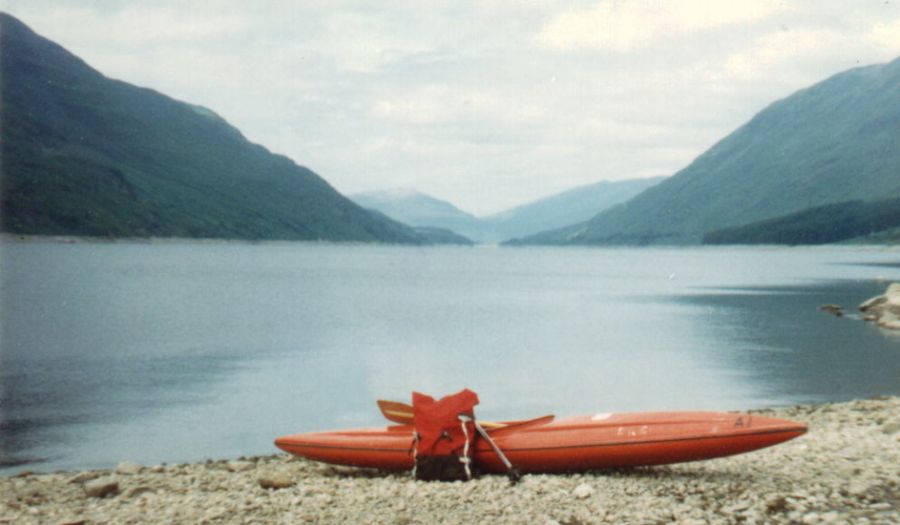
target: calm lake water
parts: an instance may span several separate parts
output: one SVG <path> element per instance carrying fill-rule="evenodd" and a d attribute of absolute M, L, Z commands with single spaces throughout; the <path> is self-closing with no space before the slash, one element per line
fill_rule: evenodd
<path fill-rule="evenodd" d="M 5 471 L 108 467 L 126 459 L 149 465 L 274 452 L 273 437 L 293 432 L 383 424 L 374 402 L 378 398 L 406 400 L 414 389 L 442 396 L 468 386 L 480 394 L 479 416 L 492 419 L 616 411 L 747 408 L 900 393 L 900 338 L 850 316 L 839 319 L 816 310 L 823 303 L 839 303 L 850 310 L 900 277 L 900 250 L 893 248 L 744 248 L 638 249 L 401 247 L 303 244 L 199 244 L 7 243 L 0 244 L 0 463 Z"/>

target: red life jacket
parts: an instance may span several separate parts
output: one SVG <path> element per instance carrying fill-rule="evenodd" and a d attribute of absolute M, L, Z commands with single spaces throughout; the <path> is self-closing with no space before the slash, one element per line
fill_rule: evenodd
<path fill-rule="evenodd" d="M 476 434 L 474 423 L 474 406 L 479 403 L 477 394 L 467 389 L 435 401 L 432 397 L 417 392 L 413 393 L 414 426 L 416 434 L 415 450 L 416 458 L 416 476 L 420 479 L 466 479 L 472 476 L 468 467 L 471 446 Z M 460 415 L 467 417 L 460 419 Z"/>

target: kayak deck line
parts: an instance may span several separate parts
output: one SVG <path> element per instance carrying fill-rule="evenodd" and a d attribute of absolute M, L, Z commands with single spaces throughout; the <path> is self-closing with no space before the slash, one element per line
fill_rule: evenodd
<path fill-rule="evenodd" d="M 333 445 L 313 443 L 301 443 L 281 442 L 278 446 L 284 446 L 298 448 L 300 448 L 334 450 L 358 452 L 389 453 L 397 453 L 408 454 L 411 456 L 410 450 L 398 448 L 370 448 L 358 446 L 353 446 Z"/>
<path fill-rule="evenodd" d="M 781 429 L 729 434 L 711 434 L 703 436 L 697 436 L 652 440 L 639 440 L 587 443 L 583 444 L 516 448 L 512 447 L 504 447 L 505 452 L 535 452 L 557 450 L 616 447 L 650 445 L 707 440 L 714 440 L 731 439 L 743 437 L 755 437 L 782 434 L 794 434 L 801 435 L 806 433 L 806 429 Z M 332 444 L 301 442 L 291 442 L 289 438 L 276 440 L 277 444 L 291 447 L 324 449 L 350 451 L 384 453 L 396 453 L 411 454 L 411 448 L 394 448 L 351 446 Z M 490 453 L 490 448 L 478 446 L 478 452 Z"/>
<path fill-rule="evenodd" d="M 724 434 L 711 434 L 703 436 L 697 436 L 652 440 L 639 440 L 591 443 L 587 444 L 534 447 L 521 448 L 504 447 L 504 451 L 512 453 L 519 452 L 527 452 L 574 449 L 652 445 L 707 440 L 726 439 L 730 440 L 743 437 L 753 437 L 782 434 L 797 434 L 797 436 L 804 434 L 806 430 L 773 429 L 769 430 L 746 433 Z M 479 452 L 489 452 L 488 448 L 478 447 Z"/>

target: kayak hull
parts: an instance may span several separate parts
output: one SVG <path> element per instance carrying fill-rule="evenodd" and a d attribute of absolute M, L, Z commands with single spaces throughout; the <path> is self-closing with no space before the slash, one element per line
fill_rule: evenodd
<path fill-rule="evenodd" d="M 747 452 L 770 446 L 798 437 L 806 432 L 806 426 L 797 422 L 746 414 L 703 412 L 669 412 L 665 413 L 602 414 L 561 419 L 543 418 L 529 422 L 514 422 L 490 432 L 491 437 L 517 469 L 524 473 L 579 471 L 607 468 L 659 465 L 716 458 Z M 275 444 L 284 451 L 308 459 L 332 464 L 393 470 L 410 470 L 414 466 L 412 425 L 391 427 L 298 434 L 276 438 Z M 473 461 L 482 471 L 505 472 L 504 465 L 484 439 L 479 437 L 474 442 Z"/>

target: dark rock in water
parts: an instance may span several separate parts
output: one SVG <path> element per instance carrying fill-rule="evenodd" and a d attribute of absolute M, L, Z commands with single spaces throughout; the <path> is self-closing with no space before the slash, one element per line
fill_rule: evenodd
<path fill-rule="evenodd" d="M 900 283 L 891 283 L 884 294 L 872 298 L 866 301 L 859 306 L 860 311 L 865 313 L 864 319 L 873 321 L 879 326 L 883 328 L 895 330 L 900 330 Z"/>
<path fill-rule="evenodd" d="M 834 304 L 825 304 L 818 307 L 819 310 L 839 317 L 843 315 L 843 311 L 842 306 Z"/>

